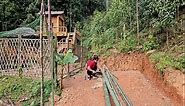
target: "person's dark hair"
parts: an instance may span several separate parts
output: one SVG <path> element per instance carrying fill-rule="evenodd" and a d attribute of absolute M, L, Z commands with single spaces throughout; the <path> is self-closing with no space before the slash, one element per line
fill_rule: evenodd
<path fill-rule="evenodd" d="M 99 57 L 97 55 L 93 55 L 93 60 L 99 60 Z"/>

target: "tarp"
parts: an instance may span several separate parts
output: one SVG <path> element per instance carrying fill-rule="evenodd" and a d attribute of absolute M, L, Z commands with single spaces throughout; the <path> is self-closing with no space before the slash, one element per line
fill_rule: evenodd
<path fill-rule="evenodd" d="M 27 27 L 19 27 L 21 28 L 17 28 L 13 30 L 8 31 L 0 32 L 0 38 L 5 38 L 9 37 L 7 38 L 12 37 L 18 37 L 18 35 L 27 36 L 32 36 L 36 34 L 34 33 L 36 33 L 34 29 Z"/>

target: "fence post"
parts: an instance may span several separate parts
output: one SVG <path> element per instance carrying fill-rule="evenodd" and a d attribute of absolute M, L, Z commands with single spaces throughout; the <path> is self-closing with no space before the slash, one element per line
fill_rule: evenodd
<path fill-rule="evenodd" d="M 18 35 L 18 68 L 22 67 L 21 66 L 21 35 Z"/>
<path fill-rule="evenodd" d="M 57 81 L 58 76 L 56 75 L 58 74 L 57 70 L 58 72 L 57 67 L 57 63 L 58 62 L 54 61 L 54 85 L 56 89 L 57 85 L 58 82 Z M 54 44 L 53 48 L 54 46 L 54 51 L 53 51 L 55 55 L 57 52 L 57 42 L 58 44 L 57 40 L 57 36 L 55 34 L 55 39 L 54 37 L 55 41 Z M 54 58 L 55 58 L 55 57 L 54 56 Z"/>
<path fill-rule="evenodd" d="M 67 52 L 69 49 L 69 38 L 70 34 L 68 32 L 67 43 Z M 69 78 L 70 74 L 70 72 L 69 69 L 70 71 L 69 66 L 69 62 L 67 65 L 67 73 Z"/>
<path fill-rule="evenodd" d="M 19 47 L 19 53 L 18 51 L 19 59 L 19 66 L 21 66 L 21 35 L 18 35 Z"/>

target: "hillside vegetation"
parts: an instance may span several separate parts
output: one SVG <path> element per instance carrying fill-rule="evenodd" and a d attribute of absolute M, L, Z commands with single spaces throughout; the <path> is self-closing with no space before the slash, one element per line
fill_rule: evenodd
<path fill-rule="evenodd" d="M 150 50 L 156 50 L 151 57 L 156 63 L 159 69 L 163 70 L 167 67 L 174 67 L 183 70 L 185 65 L 184 54 L 185 47 L 184 46 L 184 38 L 183 31 L 185 31 L 183 26 L 184 22 L 183 21 L 183 17 L 179 18 L 180 17 L 179 13 L 183 14 L 179 7 L 183 6 L 183 1 L 179 0 L 168 1 L 154 0 L 142 0 L 138 2 L 139 6 L 138 12 L 139 14 L 138 20 L 139 26 L 139 36 L 137 36 L 137 17 L 136 0 L 112 0 L 109 2 L 109 6 L 106 11 L 102 12 L 96 11 L 90 18 L 90 19 L 82 23 L 79 23 L 79 27 L 83 35 L 83 44 L 88 47 L 89 47 L 95 52 L 99 54 L 110 54 L 110 50 L 113 49 L 122 52 L 137 51 L 146 52 Z M 161 51 L 164 53 L 157 53 Z"/>

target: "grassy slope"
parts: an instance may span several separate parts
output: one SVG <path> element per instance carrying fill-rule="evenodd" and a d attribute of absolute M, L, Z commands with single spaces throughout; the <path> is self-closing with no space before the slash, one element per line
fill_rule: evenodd
<path fill-rule="evenodd" d="M 14 103 L 16 103 L 21 100 L 22 100 L 21 104 L 24 106 L 30 106 L 30 105 L 34 106 L 38 106 L 40 101 L 40 85 L 39 81 L 30 79 L 28 78 L 22 78 L 14 76 L 0 76 L 0 99 L 10 98 Z M 44 91 L 45 101 L 48 101 L 49 95 L 50 97 L 51 89 L 51 81 L 45 81 L 45 87 L 46 87 Z"/>

